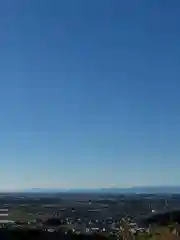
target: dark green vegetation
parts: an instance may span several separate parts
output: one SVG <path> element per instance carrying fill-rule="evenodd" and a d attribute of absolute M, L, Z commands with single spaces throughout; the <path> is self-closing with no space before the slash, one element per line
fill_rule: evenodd
<path fill-rule="evenodd" d="M 151 224 L 152 225 L 157 225 L 166 226 L 172 223 L 172 222 L 176 222 L 176 223 L 180 224 L 180 210 L 171 210 L 173 211 L 169 211 L 161 213 L 153 214 L 150 216 L 146 218 L 144 218 L 144 222 L 147 226 Z"/>
<path fill-rule="evenodd" d="M 45 240 L 58 240 L 56 239 L 63 240 L 84 240 L 82 239 L 91 240 L 96 240 L 94 239 L 104 240 L 108 239 L 107 237 L 100 235 L 95 234 L 93 235 L 87 235 L 79 234 L 81 235 L 70 234 L 70 233 L 66 235 L 66 234 L 59 232 L 52 232 L 54 233 L 48 232 L 44 232 L 40 230 L 11 230 L 1 229 L 0 232 L 0 239 L 3 240 Z"/>

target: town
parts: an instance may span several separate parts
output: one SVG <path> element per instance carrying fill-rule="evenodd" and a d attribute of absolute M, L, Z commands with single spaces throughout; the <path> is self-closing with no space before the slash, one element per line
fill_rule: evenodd
<path fill-rule="evenodd" d="M 48 193 L 18 193 L 14 194 L 1 194 L 0 199 L 0 220 L 1 228 L 12 229 L 39 229 L 50 232 L 59 231 L 63 232 L 66 234 L 70 233 L 79 234 L 87 234 L 100 233 L 105 235 L 117 237 L 123 227 L 124 221 L 129 226 L 129 230 L 133 233 L 140 232 L 144 232 L 148 231 L 148 227 L 145 223 L 145 219 L 149 216 L 156 215 L 154 214 L 174 210 L 180 208 L 180 195 L 176 194 L 163 195 L 159 194 L 101 194 L 93 193 L 89 194 L 85 193 L 58 193 L 54 194 Z"/>

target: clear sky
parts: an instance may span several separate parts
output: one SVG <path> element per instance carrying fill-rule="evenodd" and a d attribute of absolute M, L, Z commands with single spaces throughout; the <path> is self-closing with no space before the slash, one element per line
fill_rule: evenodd
<path fill-rule="evenodd" d="M 81 0 L 7 0 L 0 2 L 0 159 L 1 163 L 0 174 L 0 189 L 18 189 L 36 187 L 82 188 L 115 186 L 120 187 L 139 185 L 171 185 L 180 183 L 180 40 L 180 0 L 128 0 L 124 1 L 116 0 L 93 0 L 89 1 Z"/>

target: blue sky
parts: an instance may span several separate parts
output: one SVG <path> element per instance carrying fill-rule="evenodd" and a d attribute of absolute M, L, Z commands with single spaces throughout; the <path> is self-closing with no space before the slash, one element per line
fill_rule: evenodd
<path fill-rule="evenodd" d="M 180 143 L 180 98 L 179 93 L 180 81 L 180 30 L 179 26 L 180 18 L 180 0 L 154 0 L 149 1 L 139 0 L 129 0 L 125 1 L 113 0 L 93 0 L 89 1 L 79 0 L 68 0 L 64 1 L 54 0 L 8 0 L 0 2 L 0 157 L 1 161 L 0 176 L 0 189 L 19 189 L 35 187 L 86 188 L 115 186 L 124 187 L 138 185 L 170 185 L 179 184 L 180 180 L 179 170 L 180 166 L 179 155 Z"/>

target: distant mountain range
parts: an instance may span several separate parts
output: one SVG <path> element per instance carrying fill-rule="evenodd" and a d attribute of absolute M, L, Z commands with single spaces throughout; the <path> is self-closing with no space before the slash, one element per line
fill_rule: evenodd
<path fill-rule="evenodd" d="M 140 187 L 122 188 L 112 188 L 86 189 L 70 189 L 50 188 L 37 188 L 27 189 L 22 192 L 27 192 L 48 193 L 61 193 L 59 192 L 66 193 L 92 193 L 107 194 L 105 193 L 114 194 L 138 194 L 167 194 L 180 193 L 180 186 L 144 186 Z"/>

